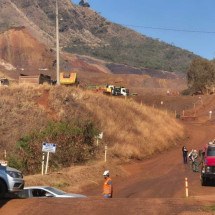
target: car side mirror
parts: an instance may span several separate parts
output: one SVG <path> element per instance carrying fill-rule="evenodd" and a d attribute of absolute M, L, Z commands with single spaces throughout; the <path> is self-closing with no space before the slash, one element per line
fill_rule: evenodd
<path fill-rule="evenodd" d="M 45 196 L 48 197 L 53 197 L 53 195 L 49 193 L 46 193 Z"/>

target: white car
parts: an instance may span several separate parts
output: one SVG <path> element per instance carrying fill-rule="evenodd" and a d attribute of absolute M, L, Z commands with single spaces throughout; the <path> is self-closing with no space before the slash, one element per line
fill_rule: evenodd
<path fill-rule="evenodd" d="M 24 186 L 24 182 L 22 173 L 18 170 L 10 167 L 8 166 L 2 166 L 0 163 L 0 199 L 6 197 L 7 194 L 12 194 L 22 190 Z"/>
<path fill-rule="evenodd" d="M 26 198 L 43 197 L 41 198 L 49 197 L 66 198 L 86 198 L 87 196 L 80 194 L 67 193 L 61 190 L 57 189 L 53 187 L 45 186 L 32 186 L 30 187 L 26 187 L 21 191 L 18 193 L 18 197 L 21 198 Z"/>

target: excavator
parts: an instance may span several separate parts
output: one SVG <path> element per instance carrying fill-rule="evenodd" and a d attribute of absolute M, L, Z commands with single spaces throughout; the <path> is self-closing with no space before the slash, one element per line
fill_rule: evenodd
<path fill-rule="evenodd" d="M 79 3 L 80 6 L 85 7 L 90 7 L 90 4 L 86 1 L 88 0 L 81 0 Z"/>

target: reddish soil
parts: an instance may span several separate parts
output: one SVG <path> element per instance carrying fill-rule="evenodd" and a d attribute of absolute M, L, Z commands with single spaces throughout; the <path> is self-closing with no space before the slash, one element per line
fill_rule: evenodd
<path fill-rule="evenodd" d="M 208 107 L 212 108 L 215 107 L 214 96 L 213 96 L 195 112 L 199 118 L 195 121 L 183 121 L 187 135 L 187 139 L 183 142 L 174 146 L 170 149 L 142 162 L 135 162 L 124 166 L 125 171 L 128 173 L 128 177 L 124 178 L 117 176 L 113 176 L 114 186 L 114 198 L 109 200 L 102 199 L 100 186 L 93 187 L 85 191 L 89 198 L 80 200 L 76 199 L 32 199 L 22 200 L 16 199 L 6 202 L 2 202 L 2 206 L 0 210 L 0 214 L 10 215 L 23 214 L 29 215 L 40 214 L 51 214 L 53 215 L 64 214 L 151 214 L 214 214 L 205 210 L 205 206 L 214 204 L 215 188 L 213 184 L 208 186 L 202 187 L 200 183 L 200 174 L 192 172 L 189 165 L 183 164 L 182 159 L 182 154 L 181 149 L 182 145 L 186 145 L 189 150 L 194 149 L 201 149 L 205 143 L 214 138 L 214 133 L 215 127 L 213 119 L 208 119 Z M 189 187 L 189 198 L 185 198 L 185 177 L 188 177 Z"/>

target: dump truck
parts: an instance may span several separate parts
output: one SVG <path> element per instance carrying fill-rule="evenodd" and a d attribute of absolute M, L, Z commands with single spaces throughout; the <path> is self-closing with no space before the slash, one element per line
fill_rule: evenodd
<path fill-rule="evenodd" d="M 48 84 L 52 84 L 50 85 L 54 84 L 54 82 L 51 78 L 51 76 L 46 75 L 42 74 L 34 75 L 30 75 L 20 74 L 19 79 L 19 84 L 43 84 L 47 83 Z"/>
<path fill-rule="evenodd" d="M 77 74 L 78 73 L 72 72 L 61 72 L 60 75 L 60 84 L 63 85 L 78 85 Z"/>
<path fill-rule="evenodd" d="M 103 93 L 112 95 L 117 96 L 128 96 L 129 94 L 129 90 L 126 88 L 121 86 L 107 85 L 106 86 L 106 87 L 103 92 Z"/>

